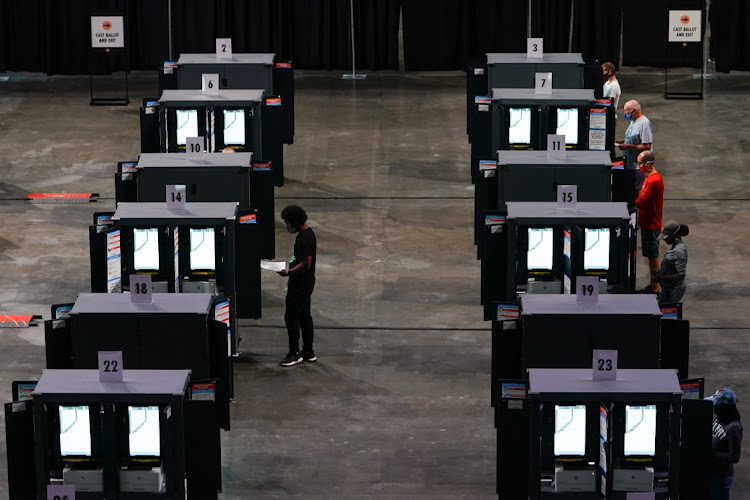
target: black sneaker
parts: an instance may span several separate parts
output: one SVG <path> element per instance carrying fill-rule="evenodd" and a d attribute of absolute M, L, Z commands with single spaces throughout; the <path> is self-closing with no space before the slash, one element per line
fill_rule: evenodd
<path fill-rule="evenodd" d="M 310 362 L 315 362 L 317 359 L 314 353 L 314 351 L 302 351 L 301 354 L 303 361 Z"/>
<path fill-rule="evenodd" d="M 297 353 L 289 352 L 283 360 L 279 364 L 286 367 L 292 366 L 297 364 L 303 361 L 303 358 Z"/>

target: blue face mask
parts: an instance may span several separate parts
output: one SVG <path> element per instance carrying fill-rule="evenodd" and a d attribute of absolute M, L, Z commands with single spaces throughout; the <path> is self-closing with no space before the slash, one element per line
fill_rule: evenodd
<path fill-rule="evenodd" d="M 633 113 L 624 113 L 623 116 L 624 119 L 627 120 L 631 120 L 633 115 L 631 114 Z"/>

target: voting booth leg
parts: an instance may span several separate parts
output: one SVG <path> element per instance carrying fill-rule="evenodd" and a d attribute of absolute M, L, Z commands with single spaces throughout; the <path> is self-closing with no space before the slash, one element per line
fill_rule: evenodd
<path fill-rule="evenodd" d="M 129 98 L 128 79 L 128 72 L 125 70 L 125 95 L 120 97 L 94 97 L 94 75 L 90 73 L 90 106 L 127 106 L 130 102 Z"/>
<path fill-rule="evenodd" d="M 5 404 L 5 416 L 8 483 L 8 499 L 13 500 L 33 499 L 37 496 L 36 487 L 34 435 L 33 405 L 31 400 Z"/>

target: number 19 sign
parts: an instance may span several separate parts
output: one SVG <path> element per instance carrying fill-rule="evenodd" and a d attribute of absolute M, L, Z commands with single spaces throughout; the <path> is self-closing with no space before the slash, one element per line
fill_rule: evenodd
<path fill-rule="evenodd" d="M 580 276 L 576 278 L 576 302 L 579 304 L 598 304 L 599 286 L 599 278 L 595 276 Z"/>

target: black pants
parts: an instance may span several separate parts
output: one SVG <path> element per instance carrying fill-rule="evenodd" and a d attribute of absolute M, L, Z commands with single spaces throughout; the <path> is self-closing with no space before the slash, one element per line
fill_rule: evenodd
<path fill-rule="evenodd" d="M 304 351 L 313 351 L 313 340 L 314 334 L 312 317 L 311 316 L 311 296 L 303 297 L 287 295 L 286 299 L 285 322 L 288 331 L 289 343 L 289 351 L 295 353 L 300 352 L 299 345 L 300 329 L 301 331 Z"/>

